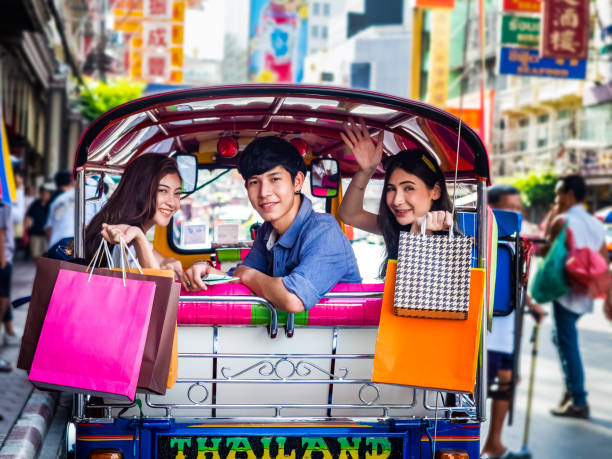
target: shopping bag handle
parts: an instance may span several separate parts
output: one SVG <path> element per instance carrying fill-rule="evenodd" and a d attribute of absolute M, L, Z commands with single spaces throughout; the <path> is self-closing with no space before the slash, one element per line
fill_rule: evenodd
<path fill-rule="evenodd" d="M 140 274 L 143 274 L 143 272 L 140 264 L 138 260 L 134 255 L 129 249 L 127 244 L 123 237 L 120 237 L 120 244 L 122 253 L 125 257 L 126 264 L 129 265 L 128 258 L 132 260 L 133 264 L 138 270 Z"/>
<path fill-rule="evenodd" d="M 115 267 L 106 241 L 104 238 L 101 238 L 101 241 L 92 259 L 89 263 L 87 267 L 87 272 L 90 272 L 90 277 L 91 279 L 91 274 L 96 266 L 100 257 L 99 263 L 101 264 L 102 260 L 101 256 L 101 252 L 102 248 L 104 249 L 103 256 L 106 256 L 108 264 L 111 269 Z"/>

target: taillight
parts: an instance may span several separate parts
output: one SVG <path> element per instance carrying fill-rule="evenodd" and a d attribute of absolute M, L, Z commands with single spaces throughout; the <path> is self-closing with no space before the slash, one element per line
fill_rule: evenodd
<path fill-rule="evenodd" d="M 91 459 L 123 459 L 123 455 L 120 450 L 112 449 L 97 449 L 90 452 L 89 457 Z"/>
<path fill-rule="evenodd" d="M 469 454 L 464 450 L 438 450 L 435 455 L 435 459 L 469 459 Z"/>

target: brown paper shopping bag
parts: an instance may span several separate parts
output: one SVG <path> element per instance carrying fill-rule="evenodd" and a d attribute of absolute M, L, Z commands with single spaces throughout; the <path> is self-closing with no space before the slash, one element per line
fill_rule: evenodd
<path fill-rule="evenodd" d="M 376 382 L 461 392 L 473 392 L 475 383 L 476 369 L 484 295 L 485 269 L 471 269 L 469 308 L 467 320 L 459 320 L 401 317 L 394 314 L 394 299 L 396 270 L 397 262 L 389 261 L 387 268 L 386 280 L 374 361 L 372 381 Z"/>
<path fill-rule="evenodd" d="M 60 269 L 81 272 L 87 272 L 87 266 L 77 264 L 50 258 L 39 257 L 36 261 L 36 275 L 33 283 L 32 294 L 30 302 L 19 355 L 17 365 L 18 368 L 25 370 L 29 372 L 31 367 L 36 348 L 53 291 Z"/>

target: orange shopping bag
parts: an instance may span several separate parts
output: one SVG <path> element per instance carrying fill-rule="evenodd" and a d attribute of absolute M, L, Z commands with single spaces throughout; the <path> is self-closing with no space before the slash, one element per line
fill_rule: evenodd
<path fill-rule="evenodd" d="M 479 346 L 485 281 L 486 274 L 484 269 L 471 269 L 468 319 L 464 321 L 441 319 L 402 317 L 393 314 L 394 302 L 395 281 L 397 261 L 389 260 L 386 273 L 387 273 L 373 367 L 372 381 L 375 382 L 461 392 L 473 392 L 475 383 L 477 358 Z"/>
<path fill-rule="evenodd" d="M 169 371 L 167 383 L 167 389 L 172 388 L 175 384 L 178 378 L 178 354 L 177 333 L 177 329 L 175 325 L 173 345 Z"/>

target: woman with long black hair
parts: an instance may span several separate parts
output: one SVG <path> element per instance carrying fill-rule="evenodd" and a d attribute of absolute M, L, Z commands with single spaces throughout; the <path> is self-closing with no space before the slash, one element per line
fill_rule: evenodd
<path fill-rule="evenodd" d="M 382 159 L 383 138 L 384 130 L 379 134 L 376 143 L 372 140 L 364 122 L 360 123 L 351 122 L 344 125 L 344 132 L 341 136 L 346 145 L 351 149 L 360 168 L 354 175 L 343 198 L 338 214 L 342 221 L 357 228 L 383 236 L 386 249 L 386 257 L 381 267 L 381 277 L 385 274 L 387 260 L 397 258 L 400 231 L 420 232 L 421 225 L 425 225 L 427 233 L 434 233 L 446 230 L 453 224 L 452 203 L 447 190 L 443 174 L 437 163 L 424 149 L 416 148 L 402 151 L 382 161 L 385 171 L 383 192 L 380 201 L 378 215 L 367 211 L 363 207 L 365 188 Z"/>
<path fill-rule="evenodd" d="M 146 237 L 147 231 L 155 225 L 167 227 L 176 211 L 180 210 L 181 179 L 175 159 L 159 154 L 144 154 L 133 160 L 126 168 L 119 184 L 106 203 L 86 228 L 85 249 L 86 258 L 91 261 L 103 238 L 114 244 L 119 244 L 122 238 L 134 253 L 143 268 L 165 268 L 174 270 L 178 279 L 184 282 L 185 278 L 180 262 L 174 259 L 164 257 L 151 246 Z M 120 257 L 119 247 L 115 247 L 113 258 Z"/>

